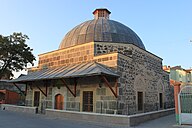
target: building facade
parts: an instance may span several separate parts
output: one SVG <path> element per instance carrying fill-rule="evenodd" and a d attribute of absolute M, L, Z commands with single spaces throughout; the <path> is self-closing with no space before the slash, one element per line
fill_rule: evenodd
<path fill-rule="evenodd" d="M 53 51 L 42 54 L 39 55 L 39 62 L 37 67 L 31 68 L 28 74 L 11 81 L 14 83 L 26 83 L 27 87 L 26 104 L 28 106 L 38 106 L 39 110 L 44 110 L 46 108 L 76 111 L 113 114 L 119 114 L 128 115 L 164 109 L 173 107 L 174 102 L 173 95 L 173 89 L 169 83 L 169 74 L 162 69 L 162 59 L 146 50 L 143 43 L 137 34 L 128 27 L 114 20 L 110 20 L 109 16 L 111 12 L 109 10 L 101 8 L 102 9 L 97 9 L 93 12 L 94 16 L 93 20 L 86 21 L 75 27 L 66 34 L 60 45 L 58 50 Z"/>
<path fill-rule="evenodd" d="M 163 69 L 171 74 L 170 75 L 169 77 L 171 77 L 169 78 L 175 81 L 176 81 L 183 83 L 187 83 L 185 84 L 189 83 L 192 83 L 192 77 L 191 73 L 192 75 L 192 71 L 191 67 L 190 69 L 185 69 L 180 66 L 176 66 L 172 67 L 168 66 L 164 66 Z"/>

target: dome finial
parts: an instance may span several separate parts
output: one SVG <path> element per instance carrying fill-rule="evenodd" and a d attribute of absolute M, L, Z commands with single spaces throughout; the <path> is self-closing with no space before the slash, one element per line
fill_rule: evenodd
<path fill-rule="evenodd" d="M 109 19 L 109 16 L 111 12 L 107 9 L 105 8 L 99 8 L 97 9 L 93 12 L 94 16 L 95 19 L 104 18 L 105 19 Z"/>

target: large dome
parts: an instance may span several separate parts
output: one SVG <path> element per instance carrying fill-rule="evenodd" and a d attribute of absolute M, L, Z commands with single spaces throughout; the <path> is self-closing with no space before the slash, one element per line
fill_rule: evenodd
<path fill-rule="evenodd" d="M 84 22 L 74 28 L 66 34 L 59 47 L 59 49 L 66 48 L 68 47 L 86 43 L 91 42 L 103 42 L 118 43 L 133 44 L 143 49 L 145 49 L 145 48 L 141 40 L 137 34 L 132 30 L 128 27 L 116 21 L 110 20 L 109 21 L 109 17 L 108 17 L 110 13 L 107 9 L 98 9 L 93 12 L 95 15 L 95 19 Z M 97 10 L 101 10 L 107 13 L 108 15 L 105 14 L 105 17 L 101 16 L 95 14 Z"/>

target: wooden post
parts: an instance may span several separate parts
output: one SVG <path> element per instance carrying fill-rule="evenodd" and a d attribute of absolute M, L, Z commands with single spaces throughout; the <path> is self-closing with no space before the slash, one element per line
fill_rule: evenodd
<path fill-rule="evenodd" d="M 79 79 L 75 78 L 74 79 L 74 93 L 76 98 L 76 92 L 77 80 Z"/>
<path fill-rule="evenodd" d="M 27 95 L 27 91 L 28 85 L 26 83 L 25 94 L 26 95 Z"/>

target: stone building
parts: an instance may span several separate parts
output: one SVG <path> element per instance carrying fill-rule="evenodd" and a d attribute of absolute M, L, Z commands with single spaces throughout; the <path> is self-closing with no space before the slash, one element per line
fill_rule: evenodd
<path fill-rule="evenodd" d="M 44 110 L 45 108 L 75 111 L 81 111 L 98 113 L 119 114 L 127 115 L 164 109 L 173 107 L 173 90 L 169 83 L 169 74 L 162 69 L 162 59 L 146 50 L 144 45 L 138 35 L 128 27 L 114 20 L 110 20 L 109 16 L 111 12 L 107 9 L 101 8 L 102 9 L 97 9 L 93 12 L 94 16 L 93 20 L 86 21 L 75 27 L 67 33 L 60 44 L 59 49 L 57 50 L 45 53 L 39 55 L 39 62 L 37 67 L 31 68 L 27 76 L 23 76 L 11 81 L 16 84 L 19 83 L 24 83 L 27 85 L 26 106 L 38 106 L 40 110 Z"/>

